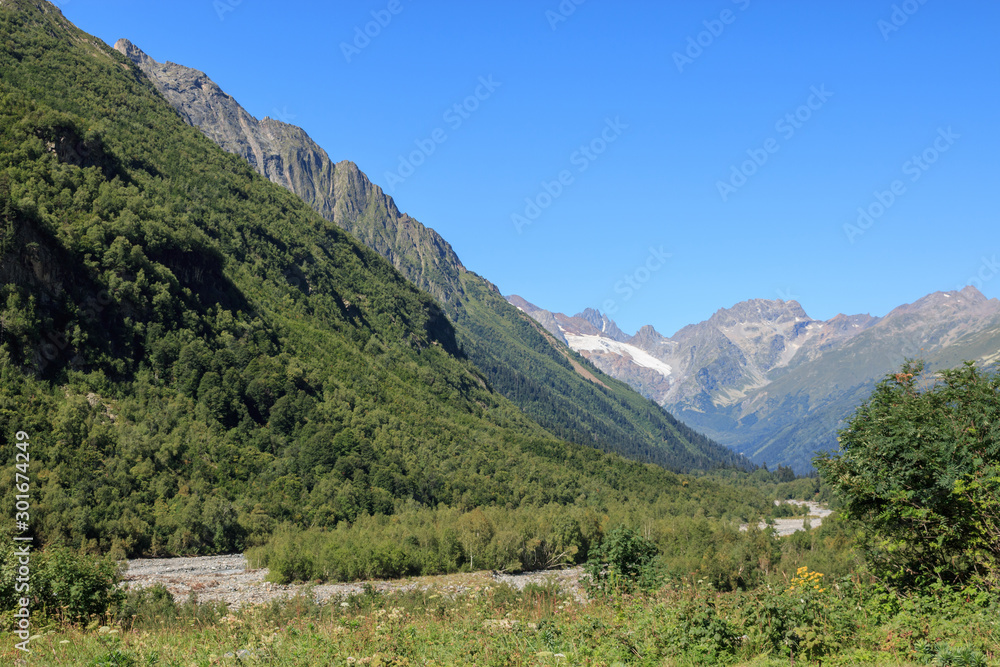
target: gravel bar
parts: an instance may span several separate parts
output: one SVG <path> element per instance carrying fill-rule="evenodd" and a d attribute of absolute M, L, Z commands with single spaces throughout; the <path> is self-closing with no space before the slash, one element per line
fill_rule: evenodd
<path fill-rule="evenodd" d="M 581 602 L 587 600 L 582 582 L 582 567 L 559 570 L 510 574 L 489 571 L 406 578 L 397 580 L 324 584 L 280 585 L 265 581 L 268 569 L 249 569 L 243 554 L 217 556 L 130 560 L 123 578 L 126 589 L 139 589 L 162 583 L 179 603 L 194 597 L 198 603 L 225 603 L 231 611 L 246 606 L 263 604 L 307 593 L 318 603 L 325 603 L 363 592 L 366 582 L 382 593 L 418 591 L 430 591 L 450 597 L 490 586 L 505 584 L 521 590 L 530 583 L 545 585 L 554 583 Z"/>

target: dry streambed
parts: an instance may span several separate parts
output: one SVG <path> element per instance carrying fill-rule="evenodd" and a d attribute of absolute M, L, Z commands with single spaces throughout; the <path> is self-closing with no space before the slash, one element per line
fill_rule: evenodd
<path fill-rule="evenodd" d="M 824 518 L 830 515 L 832 511 L 820 503 L 814 501 L 786 500 L 784 501 L 775 501 L 776 505 L 784 503 L 808 508 L 808 513 L 806 517 L 784 518 L 774 519 L 774 526 L 779 536 L 786 536 L 801 530 L 805 530 L 805 522 L 807 518 L 812 529 L 820 526 Z M 745 524 L 739 528 L 744 531 L 749 527 Z M 768 524 L 761 522 L 758 527 L 763 528 Z"/>
<path fill-rule="evenodd" d="M 310 585 L 280 585 L 265 581 L 268 569 L 248 569 L 245 556 L 237 554 L 222 556 L 130 560 L 124 578 L 125 585 L 131 589 L 163 584 L 178 602 L 188 599 L 193 593 L 199 603 L 222 602 L 234 610 L 244 606 L 261 604 L 306 593 L 320 604 L 362 593 L 364 584 L 360 582 Z M 540 584 L 555 583 L 581 601 L 585 600 L 581 578 L 583 572 L 581 566 L 569 569 L 515 574 L 480 572 L 408 578 L 399 580 L 366 582 L 380 592 L 432 591 L 442 595 L 452 596 L 498 584 L 507 584 L 520 590 L 529 583 Z"/>

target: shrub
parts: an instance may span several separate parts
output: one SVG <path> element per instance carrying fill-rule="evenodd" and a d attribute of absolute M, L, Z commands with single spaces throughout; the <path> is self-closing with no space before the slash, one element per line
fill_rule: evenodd
<path fill-rule="evenodd" d="M 591 557 L 585 569 L 591 578 L 592 584 L 597 590 L 607 593 L 615 591 L 630 592 L 637 587 L 647 589 L 655 587 L 657 580 L 654 561 L 659 552 L 656 545 L 629 527 L 621 525 L 608 532 L 600 544 L 591 550 Z"/>
<path fill-rule="evenodd" d="M 128 591 L 119 605 L 116 612 L 116 620 L 127 626 L 142 626 L 170 621 L 177 617 L 178 609 L 172 595 L 163 584 L 156 584 L 149 587 Z"/>
<path fill-rule="evenodd" d="M 49 616 L 76 622 L 85 622 L 93 616 L 106 614 L 123 599 L 124 595 L 118 587 L 121 577 L 120 567 L 114 560 L 77 553 L 62 547 L 54 547 L 43 551 L 31 553 L 30 595 L 32 609 Z M 15 608 L 17 601 L 25 593 L 16 591 L 15 587 L 19 563 L 13 552 L 13 547 L 7 546 L 0 555 L 0 607 L 5 613 Z"/>
<path fill-rule="evenodd" d="M 76 622 L 83 621 L 94 615 L 104 615 L 125 596 L 118 586 L 121 579 L 121 569 L 118 563 L 110 559 L 78 554 L 66 548 L 52 548 L 42 552 L 41 567 L 35 582 L 44 611 L 53 615 L 58 615 Z"/>
<path fill-rule="evenodd" d="M 940 666 L 973 667 L 987 667 L 987 658 L 982 652 L 967 646 L 953 647 L 943 643 L 935 644 L 921 640 L 915 647 L 915 660 L 920 664 Z"/>
<path fill-rule="evenodd" d="M 667 653 L 683 653 L 702 662 L 717 664 L 725 656 L 732 655 L 742 641 L 739 634 L 730 622 L 718 614 L 713 602 L 702 599 L 698 599 L 684 604 L 676 610 L 676 615 L 672 622 L 666 624 L 663 635 L 660 641 Z"/>
<path fill-rule="evenodd" d="M 886 376 L 840 432 L 840 452 L 818 456 L 814 461 L 824 480 L 844 499 L 844 513 L 865 529 L 863 548 L 873 574 L 910 589 L 935 581 L 957 584 L 973 581 L 988 589 L 1000 576 L 1000 373 L 986 374 L 969 361 L 960 369 L 941 371 L 939 382 L 921 391 L 918 382 L 924 364 L 908 360 L 899 372 Z"/>

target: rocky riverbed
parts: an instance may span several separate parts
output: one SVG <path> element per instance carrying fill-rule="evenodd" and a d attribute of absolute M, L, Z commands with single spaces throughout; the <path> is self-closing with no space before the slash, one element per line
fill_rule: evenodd
<path fill-rule="evenodd" d="M 780 501 L 775 500 L 775 505 L 786 504 L 795 505 L 808 508 L 808 514 L 802 517 L 786 518 L 779 518 L 774 520 L 774 526 L 778 536 L 786 536 L 805 529 L 805 522 L 807 518 L 812 529 L 820 526 L 824 518 L 830 515 L 832 511 L 822 504 L 814 501 L 790 500 Z M 749 527 L 745 524 L 739 528 L 744 531 Z M 766 522 L 759 523 L 760 528 L 766 527 Z"/>
<path fill-rule="evenodd" d="M 249 605 L 262 604 L 306 593 L 321 604 L 364 592 L 363 582 L 326 584 L 281 585 L 265 581 L 268 569 L 249 569 L 244 555 L 236 554 L 220 556 L 130 560 L 123 578 L 126 586 L 131 589 L 163 584 L 179 603 L 193 596 L 199 603 L 225 603 L 232 610 Z M 583 573 L 581 566 L 567 569 L 515 574 L 479 572 L 407 578 L 398 580 L 366 582 L 380 592 L 433 591 L 439 595 L 452 596 L 493 585 L 504 584 L 520 589 L 530 583 L 542 585 L 554 583 L 581 601 L 586 599 L 581 580 Z"/>

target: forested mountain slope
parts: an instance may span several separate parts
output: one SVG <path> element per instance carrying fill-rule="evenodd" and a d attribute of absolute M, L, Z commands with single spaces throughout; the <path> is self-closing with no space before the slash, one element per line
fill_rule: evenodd
<path fill-rule="evenodd" d="M 746 459 L 688 428 L 656 404 L 558 344 L 506 301 L 491 283 L 465 268 L 449 244 L 437 233 L 396 208 L 395 202 L 350 161 L 334 162 L 302 129 L 268 117 L 258 121 L 202 72 L 173 63 L 159 63 L 124 38 L 114 46 L 140 68 L 186 121 L 196 126 L 227 151 L 242 157 L 261 174 L 299 195 L 318 212 L 384 256 L 406 277 L 437 298 L 455 326 L 458 344 L 495 388 L 545 428 L 562 438 L 678 469 L 703 469 L 721 465 L 747 466 Z"/>

